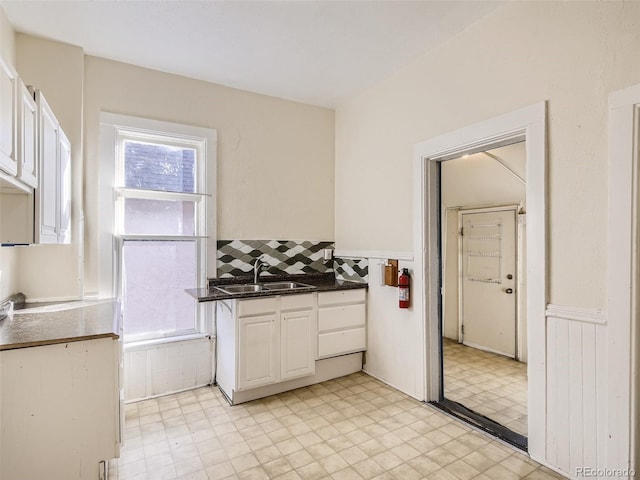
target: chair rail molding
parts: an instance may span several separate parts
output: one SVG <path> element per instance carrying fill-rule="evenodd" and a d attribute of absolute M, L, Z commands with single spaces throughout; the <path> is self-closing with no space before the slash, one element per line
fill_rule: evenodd
<path fill-rule="evenodd" d="M 585 323 L 591 323 L 606 326 L 608 318 L 607 311 L 599 309 L 589 309 L 549 304 L 546 309 L 546 316 Z"/>

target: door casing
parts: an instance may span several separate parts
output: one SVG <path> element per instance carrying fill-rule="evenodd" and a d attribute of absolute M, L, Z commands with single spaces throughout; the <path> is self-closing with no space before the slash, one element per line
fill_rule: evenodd
<path fill-rule="evenodd" d="M 438 401 L 441 395 L 442 383 L 440 366 L 441 350 L 440 336 L 441 300 L 439 175 L 438 162 L 458 156 L 486 150 L 518 141 L 526 141 L 527 163 L 526 167 L 527 231 L 527 286 L 528 350 L 529 354 L 528 373 L 529 385 L 528 406 L 529 453 L 533 459 L 544 463 L 546 442 L 545 419 L 546 386 L 545 311 L 547 303 L 546 162 L 546 102 L 539 103 L 454 131 L 414 145 L 414 237 L 416 296 L 415 307 L 423 317 L 425 338 L 424 353 L 426 378 L 425 393 L 426 401 Z"/>

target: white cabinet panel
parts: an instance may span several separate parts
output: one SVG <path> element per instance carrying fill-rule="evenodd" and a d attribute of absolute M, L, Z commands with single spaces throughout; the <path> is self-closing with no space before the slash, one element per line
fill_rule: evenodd
<path fill-rule="evenodd" d="M 364 327 L 350 329 L 327 333 L 323 333 L 318 336 L 318 358 L 322 358 L 345 354 L 365 350 L 366 348 L 366 332 Z"/>
<path fill-rule="evenodd" d="M 240 301 L 238 307 L 238 315 L 241 317 L 276 312 L 278 308 L 278 301 L 277 297 L 270 297 L 266 298 L 250 299 Z"/>
<path fill-rule="evenodd" d="M 279 343 L 277 318 L 275 314 L 267 314 L 258 316 L 240 318 L 238 332 L 238 390 L 256 387 L 272 383 L 278 380 L 278 373 Z"/>
<path fill-rule="evenodd" d="M 18 78 L 15 70 L 11 65 L 0 58 L 0 168 L 6 172 L 15 176 L 18 170 L 17 153 L 17 86 Z"/>
<path fill-rule="evenodd" d="M 299 311 L 282 313 L 281 318 L 281 380 L 290 379 L 315 373 L 315 356 L 314 345 L 315 331 L 314 324 L 315 316 L 312 309 Z"/>
<path fill-rule="evenodd" d="M 97 480 L 99 462 L 119 456 L 119 346 L 117 341 L 107 338 L 10 350 L 0 352 L 0 362 L 2 366 L 2 388 L 0 392 L 0 403 L 2 407 L 2 429 L 0 433 L 0 479 Z"/>
<path fill-rule="evenodd" d="M 364 303 L 366 296 L 366 289 L 356 289 L 354 290 L 346 290 L 326 292 L 320 292 L 318 295 L 318 303 L 319 307 L 323 307 L 327 306 L 354 303 Z"/>
<path fill-rule="evenodd" d="M 22 81 L 19 81 L 19 128 L 18 157 L 19 161 L 18 170 L 18 178 L 31 187 L 37 188 L 38 158 L 37 145 L 37 123 L 38 117 L 37 110 L 37 106 L 32 92 L 26 87 Z"/>
<path fill-rule="evenodd" d="M 316 302 L 314 293 L 310 293 L 308 294 L 302 294 L 286 295 L 281 297 L 281 310 L 286 311 L 304 309 L 309 309 L 313 308 Z"/>
<path fill-rule="evenodd" d="M 361 289 L 330 292 L 320 292 L 318 296 L 319 309 L 318 314 L 318 359 L 366 350 L 366 289 Z"/>
<path fill-rule="evenodd" d="M 35 243 L 71 243 L 71 148 L 69 142 L 53 112 L 41 92 L 36 91 L 36 102 L 38 109 L 39 137 L 38 182 L 39 188 L 36 189 L 36 196 Z"/>
<path fill-rule="evenodd" d="M 333 330 L 356 327 L 365 325 L 365 304 L 356 304 L 354 305 L 348 305 L 325 308 L 320 309 L 318 319 L 318 330 L 320 333 Z"/>
<path fill-rule="evenodd" d="M 39 187 L 36 191 L 36 243 L 57 243 L 58 239 L 57 233 L 58 211 L 58 159 L 59 125 L 57 120 L 43 96 L 39 95 L 38 99 L 40 130 L 40 164 Z"/>
<path fill-rule="evenodd" d="M 57 243 L 62 244 L 69 244 L 71 239 L 71 153 L 69 140 L 60 128 L 59 133 L 58 170 L 57 174 L 58 188 L 58 218 Z"/>

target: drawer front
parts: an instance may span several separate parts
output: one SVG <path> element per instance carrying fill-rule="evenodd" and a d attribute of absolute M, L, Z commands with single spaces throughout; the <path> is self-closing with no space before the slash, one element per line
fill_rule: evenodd
<path fill-rule="evenodd" d="M 340 331 L 321 334 L 318 337 L 318 358 L 323 358 L 366 350 L 366 333 L 364 327 Z"/>
<path fill-rule="evenodd" d="M 281 310 L 284 311 L 304 309 L 312 309 L 315 303 L 314 293 L 304 294 L 281 295 Z"/>
<path fill-rule="evenodd" d="M 238 300 L 238 314 L 240 317 L 257 315 L 276 312 L 278 309 L 278 305 L 279 297 L 269 297 L 267 298 L 262 298 L 242 300 Z"/>
<path fill-rule="evenodd" d="M 351 328 L 364 326 L 366 317 L 364 304 L 357 304 L 353 305 L 349 305 L 325 308 L 318 309 L 318 330 L 320 333 L 334 330 Z"/>
<path fill-rule="evenodd" d="M 366 289 L 362 288 L 363 289 L 346 290 L 327 292 L 319 292 L 318 297 L 318 303 L 320 307 L 334 305 L 356 303 L 364 303 L 366 296 Z"/>

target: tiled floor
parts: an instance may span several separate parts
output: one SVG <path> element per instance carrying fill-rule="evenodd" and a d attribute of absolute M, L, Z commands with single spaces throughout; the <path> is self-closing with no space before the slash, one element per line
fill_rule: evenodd
<path fill-rule="evenodd" d="M 527 436 L 527 364 L 460 344 L 455 341 L 444 338 L 443 343 L 444 369 L 444 385 L 445 397 L 485 416 L 522 435 Z"/>
<path fill-rule="evenodd" d="M 244 479 L 400 479 L 467 480 L 549 479 L 562 478 L 516 451 L 362 373 L 349 376 L 233 407 L 228 405 L 217 388 L 204 388 L 127 405 L 125 442 L 120 459 L 111 462 L 109 478 L 122 480 L 201 479 L 239 478 Z"/>

